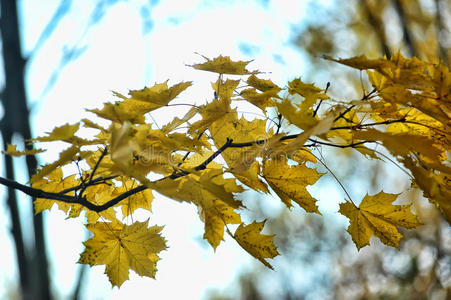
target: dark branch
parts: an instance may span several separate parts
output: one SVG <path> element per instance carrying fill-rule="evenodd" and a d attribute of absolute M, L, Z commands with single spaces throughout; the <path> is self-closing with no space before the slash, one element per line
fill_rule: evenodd
<path fill-rule="evenodd" d="M 306 147 L 313 147 L 317 144 L 329 146 L 340 148 L 346 148 L 355 147 L 362 144 L 374 142 L 372 141 L 363 141 L 350 144 L 342 145 L 338 144 L 334 144 L 320 141 L 313 139 L 310 138 L 309 141 L 313 142 L 313 144 L 303 145 Z"/>
<path fill-rule="evenodd" d="M 395 120 L 386 120 L 388 121 L 370 123 L 354 125 L 333 127 L 329 130 L 336 130 L 349 129 L 353 130 L 371 126 L 382 125 L 386 125 L 396 123 L 410 123 L 404 118 L 399 119 Z"/>
<path fill-rule="evenodd" d="M 83 182 L 83 179 L 82 182 L 82 187 L 79 193 L 79 197 L 80 199 L 83 195 L 83 194 L 87 187 L 91 185 L 94 175 L 98 168 L 101 162 L 107 153 L 107 147 L 105 147 L 102 152 L 102 153 L 96 163 L 91 173 L 87 182 Z M 80 177 L 82 178 L 81 175 Z"/>
<path fill-rule="evenodd" d="M 400 0 L 393 0 L 394 7 L 396 12 L 397 12 L 402 29 L 405 43 L 408 53 L 409 57 L 418 56 L 418 53 L 416 45 L 413 36 L 412 32 L 409 30 L 409 26 L 404 6 L 403 5 Z"/>
<path fill-rule="evenodd" d="M 233 141 L 232 139 L 227 138 L 227 140 L 225 144 L 215 152 L 201 164 L 196 167 L 195 170 L 197 171 L 204 170 L 208 164 L 212 161 L 220 154 L 226 149 L 229 148 Z"/>
<path fill-rule="evenodd" d="M 104 183 L 108 180 L 115 178 L 116 176 L 92 178 L 103 156 L 106 156 L 106 148 L 102 154 L 92 172 L 89 181 L 81 184 L 77 186 L 66 189 L 58 193 L 48 192 L 21 184 L 11 180 L 0 177 L 0 184 L 19 190 L 30 196 L 37 198 L 43 198 L 60 201 L 71 204 L 78 204 L 83 206 L 92 211 L 99 212 L 103 211 L 117 204 L 121 201 L 133 195 L 148 189 L 147 185 L 141 185 L 122 194 L 101 205 L 97 205 L 90 202 L 80 193 L 74 196 L 66 195 L 66 193 L 79 190 L 80 189 L 84 190 L 89 186 Z M 216 151 L 202 163 L 195 167 L 196 171 L 204 170 L 213 160 L 228 148 L 243 148 L 266 143 L 268 139 L 257 140 L 255 141 L 239 143 L 233 143 L 232 139 L 227 138 L 226 143 Z M 341 148 L 355 147 L 373 141 L 363 141 L 344 145 L 325 142 L 310 138 L 309 140 L 313 144 L 307 144 L 303 147 L 314 147 L 318 145 L 322 145 Z M 345 126 L 332 128 L 332 130 L 345 129 L 356 129 L 363 127 L 401 122 L 406 122 L 405 118 L 401 119 L 375 123 L 363 124 L 355 126 Z M 188 171 L 180 170 L 170 175 L 159 180 L 168 178 L 173 180 L 190 174 Z M 292 134 L 280 138 L 280 141 L 298 138 L 299 134 Z"/>

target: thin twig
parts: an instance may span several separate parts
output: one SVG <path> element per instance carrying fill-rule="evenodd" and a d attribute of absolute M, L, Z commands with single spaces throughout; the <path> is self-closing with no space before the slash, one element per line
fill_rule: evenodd
<path fill-rule="evenodd" d="M 344 186 L 338 178 L 326 164 L 319 158 L 312 153 L 316 158 L 328 171 L 331 174 L 341 187 L 351 202 L 352 203 L 355 205 L 354 201 L 352 199 Z"/>

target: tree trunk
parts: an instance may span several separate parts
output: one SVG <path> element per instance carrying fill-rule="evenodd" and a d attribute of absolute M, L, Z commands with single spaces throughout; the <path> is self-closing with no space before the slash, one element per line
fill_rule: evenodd
<path fill-rule="evenodd" d="M 1 11 L 0 26 L 2 41 L 5 85 L 1 97 L 5 114 L 0 123 L 4 145 L 11 142 L 12 137 L 15 132 L 25 139 L 30 139 L 31 134 L 24 81 L 24 71 L 26 62 L 22 56 L 21 51 L 20 36 L 16 0 L 1 0 Z M 20 222 L 16 199 L 14 191 L 8 190 L 8 204 L 12 219 L 12 230 L 15 243 L 20 275 L 21 288 L 24 298 L 41 299 L 51 299 L 44 234 L 44 227 L 42 213 L 33 217 L 34 233 L 34 242 L 29 253 L 25 253 L 24 241 L 20 228 Z M 38 163 L 33 155 L 26 159 L 28 172 L 30 176 L 35 172 Z M 14 180 L 14 166 L 11 158 L 6 158 L 7 176 Z"/>

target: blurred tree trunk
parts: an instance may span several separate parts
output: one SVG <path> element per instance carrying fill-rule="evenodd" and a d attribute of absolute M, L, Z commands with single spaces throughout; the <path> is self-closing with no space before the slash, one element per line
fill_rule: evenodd
<path fill-rule="evenodd" d="M 4 69 L 4 77 L 5 83 L 1 95 L 1 99 L 5 113 L 0 123 L 2 138 L 5 146 L 10 143 L 14 134 L 18 134 L 25 140 L 31 138 L 31 134 L 24 81 L 24 72 L 26 61 L 22 56 L 21 49 L 17 9 L 17 3 L 13 0 L 1 0 L 1 9 L 0 28 L 2 40 L 2 50 Z M 43 214 L 33 215 L 34 237 L 32 244 L 26 247 L 22 236 L 18 205 L 14 190 L 8 190 L 7 200 L 12 222 L 12 231 L 16 249 L 17 263 L 19 267 L 20 286 L 23 299 L 51 299 L 50 286 L 44 236 Z M 9 179 L 14 179 L 14 161 L 7 155 L 5 159 L 6 175 Z M 26 161 L 29 177 L 33 174 L 38 166 L 35 156 L 28 156 Z M 30 146 L 25 145 L 28 149 Z"/>

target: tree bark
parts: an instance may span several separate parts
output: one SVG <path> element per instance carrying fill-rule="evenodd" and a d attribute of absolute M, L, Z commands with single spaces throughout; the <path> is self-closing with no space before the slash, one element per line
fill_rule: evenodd
<path fill-rule="evenodd" d="M 21 49 L 19 25 L 18 21 L 17 4 L 15 0 L 1 0 L 1 11 L 0 26 L 2 41 L 5 85 L 1 97 L 5 114 L 0 124 L 4 144 L 11 143 L 12 136 L 16 133 L 22 136 L 25 140 L 31 137 L 29 118 L 29 111 L 27 105 L 24 80 L 25 60 L 22 56 Z M 29 255 L 25 254 L 24 242 L 20 230 L 20 221 L 18 217 L 17 200 L 13 191 L 8 191 L 8 202 L 13 224 L 13 232 L 19 268 L 23 298 L 31 297 L 35 299 L 51 299 L 44 233 L 43 217 L 41 213 L 33 217 L 34 233 L 34 244 L 31 248 Z M 37 165 L 35 156 L 29 156 L 26 161 L 29 176 L 35 172 Z M 7 175 L 14 177 L 14 166 L 11 158 L 5 159 L 11 169 Z"/>

